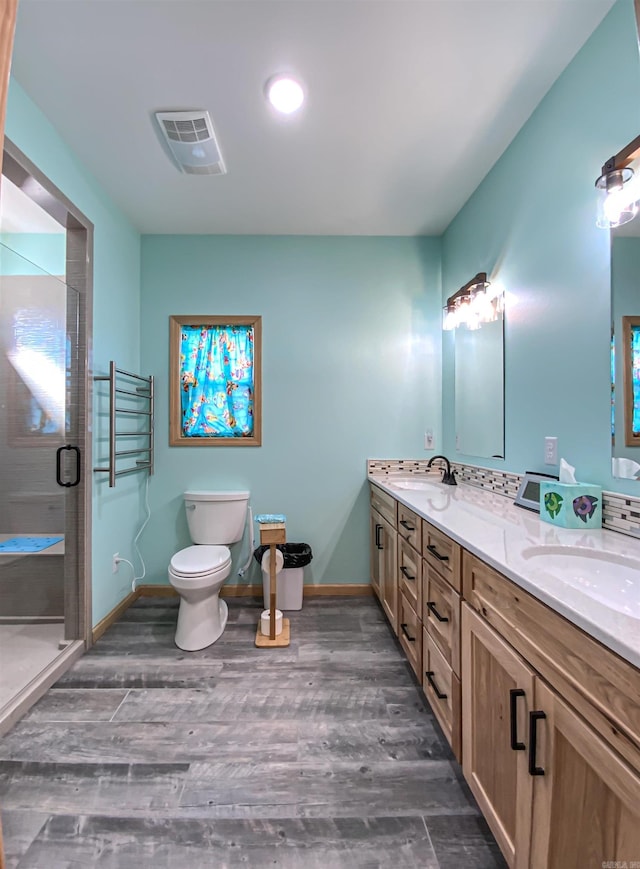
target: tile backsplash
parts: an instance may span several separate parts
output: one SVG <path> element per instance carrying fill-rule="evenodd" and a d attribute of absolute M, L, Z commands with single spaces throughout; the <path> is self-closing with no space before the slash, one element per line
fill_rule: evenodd
<path fill-rule="evenodd" d="M 640 497 L 618 493 L 603 491 L 603 507 L 602 524 L 604 528 L 640 538 Z M 522 477 L 518 474 L 451 461 L 451 468 L 455 471 L 459 481 L 506 496 L 512 500 L 516 496 Z M 384 478 L 416 475 L 435 472 L 441 465 L 428 468 L 428 459 L 411 460 L 405 459 L 368 459 L 367 464 L 368 476 Z"/>

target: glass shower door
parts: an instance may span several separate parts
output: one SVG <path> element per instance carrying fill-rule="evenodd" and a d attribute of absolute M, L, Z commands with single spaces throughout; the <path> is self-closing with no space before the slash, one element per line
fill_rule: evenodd
<path fill-rule="evenodd" d="M 80 455 L 79 347 L 80 299 L 77 291 L 8 247 L 0 246 L 0 476 L 3 482 L 0 492 L 0 655 L 3 659 L 0 677 L 0 708 L 51 663 L 70 641 L 79 638 L 81 621 L 79 573 L 80 511 L 80 482 L 85 472 Z"/>

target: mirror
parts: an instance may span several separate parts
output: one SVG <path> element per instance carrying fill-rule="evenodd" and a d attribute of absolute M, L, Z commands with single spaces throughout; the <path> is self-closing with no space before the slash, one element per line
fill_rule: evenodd
<path fill-rule="evenodd" d="M 500 311 L 496 320 L 482 323 L 478 328 L 470 329 L 463 325 L 458 326 L 454 333 L 454 374 L 456 453 L 477 457 L 503 459 L 505 450 L 504 415 L 504 314 Z"/>
<path fill-rule="evenodd" d="M 611 291 L 612 329 L 611 358 L 612 421 L 612 473 L 614 477 L 640 480 L 640 368 L 640 214 L 630 222 L 611 230 Z M 636 172 L 640 172 L 640 167 L 634 167 Z"/>

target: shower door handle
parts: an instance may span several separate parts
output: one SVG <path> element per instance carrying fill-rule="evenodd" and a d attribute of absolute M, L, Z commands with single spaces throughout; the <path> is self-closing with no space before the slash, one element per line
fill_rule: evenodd
<path fill-rule="evenodd" d="M 58 448 L 56 452 L 56 480 L 58 484 L 63 487 L 71 487 L 76 486 L 80 483 L 81 461 L 80 449 L 76 446 L 67 444 Z M 62 450 L 71 450 L 75 452 L 76 456 L 76 477 L 74 481 L 70 482 L 63 481 L 61 473 L 62 455 Z"/>

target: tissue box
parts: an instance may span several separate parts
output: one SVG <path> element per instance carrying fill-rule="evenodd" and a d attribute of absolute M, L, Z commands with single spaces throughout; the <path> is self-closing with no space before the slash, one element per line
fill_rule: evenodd
<path fill-rule="evenodd" d="M 592 528 L 602 528 L 602 490 L 600 486 L 584 483 L 562 483 L 554 481 L 540 481 L 540 519 L 561 527 L 577 529 Z"/>

